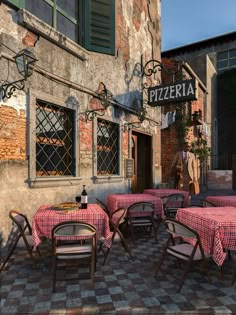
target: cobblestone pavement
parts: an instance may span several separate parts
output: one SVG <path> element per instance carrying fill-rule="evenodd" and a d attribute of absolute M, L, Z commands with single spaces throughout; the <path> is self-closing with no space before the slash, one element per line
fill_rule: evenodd
<path fill-rule="evenodd" d="M 118 243 L 113 246 L 105 266 L 102 265 L 103 257 L 101 253 L 98 254 L 95 281 L 95 288 L 91 290 L 90 279 L 58 281 L 56 293 L 52 293 L 52 285 L 50 269 L 50 248 L 46 242 L 41 248 L 42 255 L 39 259 L 37 264 L 33 265 L 26 252 L 17 252 L 10 260 L 5 269 L 1 274 L 1 315 L 16 314 L 58 315 L 97 314 L 181 314 L 236 314 L 236 284 L 231 285 L 232 276 L 236 266 L 236 252 L 232 252 L 232 258 L 224 263 L 224 280 L 220 276 L 220 268 L 211 260 L 209 264 L 211 276 L 211 283 L 206 276 L 193 270 L 189 274 L 180 293 L 176 293 L 177 284 L 176 279 L 169 274 L 167 267 L 180 272 L 174 260 L 169 259 L 165 263 L 166 272 L 162 272 L 156 280 L 154 276 L 155 268 L 160 257 L 166 236 L 166 232 L 163 225 L 161 226 L 157 243 L 152 236 L 148 238 L 140 235 L 135 241 L 127 240 L 134 254 L 134 259 L 130 258 L 124 251 L 122 246 Z M 68 279 L 78 275 L 78 269 L 66 267 L 64 273 Z"/>

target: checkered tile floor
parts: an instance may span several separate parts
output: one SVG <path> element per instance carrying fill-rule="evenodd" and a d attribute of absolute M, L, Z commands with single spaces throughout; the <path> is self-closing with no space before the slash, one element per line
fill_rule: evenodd
<path fill-rule="evenodd" d="M 231 285 L 233 271 L 236 267 L 236 252 L 232 253 L 232 259 L 225 262 L 224 280 L 220 280 L 220 270 L 214 262 L 210 262 L 211 284 L 206 276 L 193 271 L 189 274 L 180 293 L 176 293 L 177 284 L 175 279 L 169 275 L 167 267 L 173 269 L 177 268 L 175 262 L 170 259 L 165 264 L 166 272 L 162 272 L 156 281 L 154 275 L 155 267 L 160 256 L 166 235 L 162 225 L 159 234 L 159 239 L 157 243 L 152 239 L 141 236 L 134 241 L 127 239 L 135 257 L 131 259 L 124 251 L 122 246 L 118 243 L 113 246 L 105 266 L 102 265 L 103 259 L 102 253 L 98 254 L 97 268 L 95 280 L 95 290 L 91 289 L 89 280 L 78 280 L 58 281 L 56 293 L 52 294 L 51 290 L 52 284 L 50 270 L 50 255 L 45 243 L 41 249 L 42 255 L 39 259 L 37 265 L 33 266 L 30 259 L 26 253 L 18 252 L 11 258 L 1 275 L 1 315 L 16 314 L 60 315 L 95 314 L 184 314 L 236 314 L 236 284 Z M 67 278 L 74 277 L 78 269 L 68 267 L 65 271 Z"/>

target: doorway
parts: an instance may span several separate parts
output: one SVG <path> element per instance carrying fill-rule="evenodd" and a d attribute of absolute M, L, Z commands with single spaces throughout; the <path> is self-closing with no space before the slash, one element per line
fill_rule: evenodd
<path fill-rule="evenodd" d="M 152 174 L 152 137 L 149 135 L 134 131 L 132 131 L 132 157 L 134 160 L 134 176 L 131 183 L 131 187 L 132 193 L 142 193 L 144 189 L 152 188 L 153 177 Z"/>

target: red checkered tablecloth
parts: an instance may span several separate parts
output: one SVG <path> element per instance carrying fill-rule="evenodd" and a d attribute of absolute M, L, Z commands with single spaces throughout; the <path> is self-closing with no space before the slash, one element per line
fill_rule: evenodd
<path fill-rule="evenodd" d="M 163 197 L 168 196 L 172 194 L 176 194 L 179 193 L 184 195 L 184 207 L 188 207 L 190 202 L 189 196 L 189 192 L 187 191 L 180 190 L 176 189 L 145 189 L 144 192 L 145 194 L 149 194 L 153 195 L 157 197 Z"/>
<path fill-rule="evenodd" d="M 214 261 L 220 266 L 222 265 L 225 259 L 226 255 L 225 250 L 236 250 L 236 207 L 207 207 L 203 208 L 180 208 L 177 212 L 176 219 L 197 231 L 199 235 L 205 252 L 211 255 Z"/>
<path fill-rule="evenodd" d="M 109 194 L 106 199 L 106 203 L 108 210 L 112 213 L 117 209 L 121 207 L 123 207 L 127 208 L 134 203 L 143 201 L 150 202 L 154 204 L 155 212 L 157 214 L 160 216 L 163 216 L 163 206 L 160 198 L 149 194 Z"/>
<path fill-rule="evenodd" d="M 206 200 L 213 203 L 215 205 L 220 207 L 225 206 L 232 206 L 236 207 L 236 196 L 210 196 L 206 197 Z"/>
<path fill-rule="evenodd" d="M 74 220 L 83 221 L 94 225 L 97 229 L 97 238 L 105 237 L 107 247 L 111 247 L 111 234 L 109 226 L 109 220 L 108 216 L 99 205 L 95 204 L 88 204 L 88 209 L 83 209 L 73 210 L 66 212 L 62 210 L 54 210 L 48 205 L 42 205 L 37 211 L 33 217 L 32 224 L 32 234 L 35 248 L 40 244 L 42 235 L 47 238 L 51 238 L 51 232 L 53 227 L 60 222 Z"/>

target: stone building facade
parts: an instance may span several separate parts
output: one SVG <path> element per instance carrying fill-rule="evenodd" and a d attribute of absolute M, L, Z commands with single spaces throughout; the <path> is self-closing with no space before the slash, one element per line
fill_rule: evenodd
<path fill-rule="evenodd" d="M 207 93 L 205 97 L 206 105 L 204 111 L 205 121 L 208 127 L 208 141 L 211 148 L 211 156 L 208 162 L 210 172 L 208 175 L 208 187 L 213 188 L 222 187 L 235 189 L 236 185 L 236 163 L 235 165 L 236 143 L 234 118 L 235 106 L 235 82 L 236 60 L 236 31 L 228 33 L 211 38 L 162 52 L 162 58 L 165 58 L 187 62 L 202 81 L 207 88 Z"/>
<path fill-rule="evenodd" d="M 98 36 L 96 40 L 100 41 L 100 49 L 93 43 L 94 20 L 86 20 L 88 11 L 82 11 L 83 31 L 78 27 L 76 17 L 61 21 L 74 13 L 77 1 L 64 2 L 65 7 L 59 11 L 57 24 L 50 24 L 49 10 L 40 6 L 41 1 L 13 1 L 0 1 L 1 68 L 0 79 L 2 83 L 6 81 L 10 82 L 20 79 L 13 57 L 28 45 L 38 60 L 34 68 L 32 76 L 28 78 L 24 90 L 16 90 L 9 99 L 0 99 L 0 175 L 1 197 L 1 237 L 5 245 L 11 230 L 11 225 L 8 215 L 10 209 L 19 209 L 28 215 L 30 221 L 40 205 L 71 201 L 82 192 L 82 184 L 86 185 L 89 202 L 95 202 L 96 197 L 105 200 L 107 194 L 114 192 L 140 191 L 146 187 L 154 187 L 161 182 L 161 162 L 160 127 L 158 123 L 151 125 L 147 119 L 136 125 L 130 124 L 140 118 L 140 74 L 135 70 L 137 65 L 150 59 L 160 59 L 161 32 L 160 27 L 160 0 L 104 1 L 105 9 L 100 7 L 96 0 L 86 1 L 94 10 L 98 10 L 106 21 L 105 27 L 112 31 Z M 139 146 L 136 157 L 140 175 L 134 184 L 125 172 L 125 159 L 133 157 L 134 146 Z M 160 110 L 147 107 L 148 116 L 156 122 L 160 122 Z M 148 149 L 147 159 L 141 153 L 141 146 Z M 90 111 L 104 106 L 105 98 L 106 111 Z M 149 174 L 142 177 L 147 164 Z M 82 40 L 76 41 L 74 33 L 78 39 L 82 35 Z M 112 142 L 104 143 L 108 137 Z M 80 10 L 89 10 L 89 6 Z M 93 120 L 88 118 L 93 114 Z M 60 15 L 61 11 L 67 14 Z M 76 32 L 70 33 L 72 29 Z"/>

